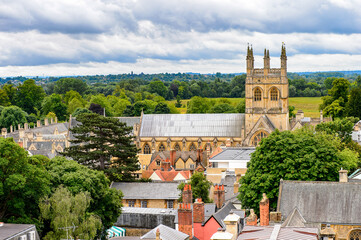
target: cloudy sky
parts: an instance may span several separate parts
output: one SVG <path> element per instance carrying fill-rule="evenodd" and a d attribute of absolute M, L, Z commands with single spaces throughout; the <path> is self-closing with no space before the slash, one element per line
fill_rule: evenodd
<path fill-rule="evenodd" d="M 264 48 L 270 49 L 271 59 L 271 67 L 279 67 L 279 56 L 282 42 L 286 43 L 288 59 L 288 69 L 293 72 L 306 71 L 361 70 L 361 0 L 194 0 L 30 0 L 0 0 L 0 77 L 9 76 L 43 76 L 113 74 L 135 72 L 153 73 L 166 72 L 233 73 L 245 71 L 245 54 L 248 43 L 252 44 L 255 52 L 256 67 L 262 67 L 262 56 Z"/>

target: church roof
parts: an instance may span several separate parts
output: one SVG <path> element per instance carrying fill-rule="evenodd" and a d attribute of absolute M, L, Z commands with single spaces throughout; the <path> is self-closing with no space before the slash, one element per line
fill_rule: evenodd
<path fill-rule="evenodd" d="M 297 208 L 299 212 L 308 223 L 318 223 L 357 224 L 361 224 L 361 182 L 329 182 L 299 181 L 281 181 L 278 206 L 278 211 L 282 212 L 282 216 L 286 218 Z"/>
<path fill-rule="evenodd" d="M 245 115 L 238 113 L 223 113 L 221 114 L 144 114 L 141 122 L 140 137 L 185 137 L 189 136 L 198 137 L 240 137 L 244 124 Z"/>

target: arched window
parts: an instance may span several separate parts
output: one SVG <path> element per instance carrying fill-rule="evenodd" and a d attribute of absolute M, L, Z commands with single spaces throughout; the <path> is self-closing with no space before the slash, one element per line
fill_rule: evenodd
<path fill-rule="evenodd" d="M 277 101 L 278 99 L 278 90 L 276 88 L 272 88 L 270 93 L 271 97 L 270 95 L 271 101 Z"/>
<path fill-rule="evenodd" d="M 176 146 L 175 144 L 174 148 L 176 151 L 180 151 L 180 147 L 178 143 L 176 143 Z"/>
<path fill-rule="evenodd" d="M 253 146 L 257 146 L 261 140 L 263 138 L 267 137 L 267 133 L 263 131 L 260 132 L 256 135 L 253 137 L 252 144 Z"/>
<path fill-rule="evenodd" d="M 361 240 L 361 230 L 355 230 L 351 232 L 349 236 L 349 240 Z"/>
<path fill-rule="evenodd" d="M 145 144 L 143 149 L 143 153 L 146 154 L 150 154 L 151 152 L 151 150 L 148 144 Z"/>
<path fill-rule="evenodd" d="M 254 101 L 261 101 L 262 93 L 260 89 L 258 88 L 257 87 L 254 91 Z"/>
<path fill-rule="evenodd" d="M 194 144 L 193 142 L 189 148 L 189 151 L 196 151 L 197 149 L 195 145 Z"/>
<path fill-rule="evenodd" d="M 158 149 L 159 152 L 161 152 L 165 151 L 165 148 L 163 144 L 160 144 L 160 145 Z"/>

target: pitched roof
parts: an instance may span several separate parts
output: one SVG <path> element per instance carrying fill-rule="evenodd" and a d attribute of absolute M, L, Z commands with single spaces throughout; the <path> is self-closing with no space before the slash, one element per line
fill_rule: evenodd
<path fill-rule="evenodd" d="M 115 117 L 121 122 L 127 123 L 125 124 L 129 127 L 134 127 L 135 124 L 139 124 L 140 122 L 140 117 Z"/>
<path fill-rule="evenodd" d="M 297 208 L 295 208 L 292 212 L 286 219 L 283 223 L 282 226 L 283 227 L 306 227 L 306 221 L 301 214 Z"/>
<path fill-rule="evenodd" d="M 245 226 L 242 231 L 237 240 L 267 240 L 271 239 L 280 240 L 318 240 L 318 228 L 306 228 L 286 227 L 282 227 L 279 225 L 274 226 Z M 273 238 L 271 238 L 271 234 Z"/>
<path fill-rule="evenodd" d="M 361 169 L 358 169 L 354 172 L 348 177 L 349 181 L 360 181 L 361 179 Z"/>
<path fill-rule="evenodd" d="M 176 151 L 175 158 L 175 160 L 178 160 L 180 157 L 183 161 L 187 161 L 190 158 L 194 161 L 198 160 L 197 159 L 197 152 L 195 151 Z M 162 160 L 170 159 L 170 151 L 162 151 L 160 152 L 155 152 L 152 154 L 151 161 L 150 163 L 154 161 L 154 160 L 158 155 Z M 205 155 L 205 152 L 204 153 Z"/>
<path fill-rule="evenodd" d="M 334 182 L 293 181 L 281 181 L 278 206 L 277 210 L 281 212 L 283 216 L 287 218 L 293 212 L 294 208 L 298 208 L 299 212 L 303 216 L 307 223 L 327 223 L 350 224 L 361 224 L 361 182 L 350 182 L 346 183 Z"/>
<path fill-rule="evenodd" d="M 156 237 L 156 232 L 158 228 L 160 233 L 160 238 L 163 240 L 184 240 L 189 238 L 189 235 L 171 228 L 161 224 L 160 225 L 156 227 L 141 237 L 140 239 L 150 239 L 154 240 Z"/>
<path fill-rule="evenodd" d="M 16 236 L 20 236 L 20 232 L 21 233 L 29 231 L 36 231 L 35 225 L 31 224 L 18 224 L 4 223 L 4 225 L 0 227 L 0 239 L 5 239 L 3 240 L 10 239 L 15 239 Z"/>
<path fill-rule="evenodd" d="M 227 148 L 226 148 L 221 152 L 214 156 L 210 158 L 210 161 L 219 160 L 241 161 L 243 160 L 245 161 L 249 161 L 251 158 L 251 154 L 256 151 L 254 147 L 229 147 Z"/>
<path fill-rule="evenodd" d="M 111 188 L 115 188 L 122 191 L 123 195 L 124 195 L 123 199 L 167 199 L 171 200 L 178 199 L 180 192 L 177 188 L 179 183 L 167 182 L 114 182 L 111 184 Z"/>
<path fill-rule="evenodd" d="M 141 122 L 140 137 L 176 137 L 174 136 L 183 137 L 191 136 L 198 137 L 240 137 L 242 133 L 242 129 L 244 128 L 244 123 L 245 115 L 236 113 L 225 113 L 221 114 L 144 114 Z"/>
<path fill-rule="evenodd" d="M 225 217 L 229 214 L 232 209 L 236 209 L 233 204 L 229 201 L 225 204 L 225 205 L 214 214 L 209 217 L 204 223 L 204 225 L 213 217 L 218 223 L 222 228 L 224 228 L 226 227 L 223 221 Z"/>

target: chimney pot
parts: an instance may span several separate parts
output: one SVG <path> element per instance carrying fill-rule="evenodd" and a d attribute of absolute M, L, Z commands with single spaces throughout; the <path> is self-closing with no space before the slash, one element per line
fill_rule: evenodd
<path fill-rule="evenodd" d="M 343 170 L 341 167 L 341 170 L 339 172 L 339 182 L 346 183 L 348 182 L 348 172 L 347 170 Z"/>
<path fill-rule="evenodd" d="M 267 194 L 263 193 L 263 197 L 260 203 L 260 226 L 268 226 L 269 224 L 269 200 L 266 195 Z"/>

